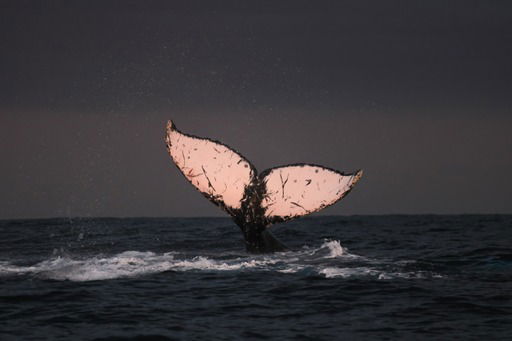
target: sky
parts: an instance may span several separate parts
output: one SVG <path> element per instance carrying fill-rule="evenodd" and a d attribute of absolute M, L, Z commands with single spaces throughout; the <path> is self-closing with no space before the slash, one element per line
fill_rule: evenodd
<path fill-rule="evenodd" d="M 202 197 L 180 174 L 167 154 L 163 140 L 166 120 L 171 119 L 181 131 L 222 141 L 242 153 L 259 170 L 292 163 L 313 163 L 347 172 L 364 169 L 364 176 L 347 198 L 320 213 L 332 215 L 369 214 L 435 214 L 512 213 L 512 98 L 512 4 L 507 1 L 95 1 L 0 1 L 0 219 L 52 217 L 103 216 L 224 216 L 223 212 Z"/>

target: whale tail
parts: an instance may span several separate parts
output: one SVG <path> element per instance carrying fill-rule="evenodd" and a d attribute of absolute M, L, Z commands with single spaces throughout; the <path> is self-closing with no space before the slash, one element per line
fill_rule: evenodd
<path fill-rule="evenodd" d="M 187 180 L 208 199 L 231 215 L 244 234 L 247 250 L 253 252 L 264 252 L 281 251 L 286 248 L 267 230 L 272 224 L 286 221 L 318 211 L 337 202 L 347 195 L 362 176 L 362 170 L 347 174 L 322 166 L 310 164 L 294 164 L 267 169 L 258 175 L 256 168 L 238 152 L 218 141 L 186 134 L 179 131 L 172 121 L 168 121 L 165 139 L 168 152 L 177 167 Z"/>

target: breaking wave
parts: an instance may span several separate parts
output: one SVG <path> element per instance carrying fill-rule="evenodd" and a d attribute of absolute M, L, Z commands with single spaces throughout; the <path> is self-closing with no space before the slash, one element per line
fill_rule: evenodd
<path fill-rule="evenodd" d="M 135 277 L 169 271 L 273 271 L 286 274 L 304 272 L 315 274 L 327 278 L 337 278 L 368 277 L 383 280 L 397 278 L 414 278 L 441 277 L 437 274 L 418 272 L 408 272 L 400 268 L 400 262 L 390 263 L 374 261 L 351 253 L 336 240 L 326 240 L 319 248 L 306 247 L 301 250 L 273 254 L 242 257 L 234 257 L 226 259 L 215 259 L 215 257 L 200 256 L 188 257 L 177 252 L 170 252 L 159 254 L 153 252 L 127 251 L 113 255 L 98 255 L 86 258 L 75 258 L 67 256 L 54 257 L 29 266 L 18 265 L 7 262 L 0 262 L 0 276 L 33 275 L 54 280 L 85 281 L 94 281 L 130 277 Z M 395 268 L 389 270 L 390 264 Z"/>

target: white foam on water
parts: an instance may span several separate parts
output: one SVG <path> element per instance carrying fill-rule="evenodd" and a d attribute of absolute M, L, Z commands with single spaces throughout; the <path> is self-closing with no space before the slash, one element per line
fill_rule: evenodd
<path fill-rule="evenodd" d="M 239 258 L 234 260 L 235 261 L 223 262 L 218 261 L 205 257 L 200 256 L 187 260 L 177 261 L 174 265 L 174 270 L 209 270 L 230 271 L 243 269 L 256 268 L 262 268 L 275 263 L 279 260 L 269 259 L 262 259 L 260 260 L 254 259 L 247 261 L 241 261 Z"/>
<path fill-rule="evenodd" d="M 331 241 L 327 241 L 323 243 L 321 247 L 326 247 L 328 248 L 330 252 L 328 256 L 325 257 L 327 258 L 334 258 L 339 257 L 347 253 L 346 249 L 342 247 L 339 241 L 333 240 Z"/>
<path fill-rule="evenodd" d="M 378 274 L 378 271 L 370 268 L 364 267 L 344 268 L 330 267 L 326 267 L 319 270 L 319 273 L 324 275 L 327 278 L 332 278 L 339 277 L 346 278 L 353 277 L 374 276 Z"/>
<path fill-rule="evenodd" d="M 59 257 L 43 261 L 31 266 L 16 266 L 12 265 L 5 267 L 0 267 L 0 274 L 4 273 L 11 274 L 25 274 L 29 273 L 38 274 L 50 279 L 79 281 L 102 280 L 124 277 L 136 276 L 143 274 L 161 272 L 168 270 L 172 268 L 174 258 L 173 253 L 165 253 L 160 255 L 150 252 L 127 251 L 110 257 L 101 257 L 97 256 L 85 259 L 74 259 L 67 257 Z"/>
<path fill-rule="evenodd" d="M 319 256 L 323 255 L 323 258 L 330 258 L 359 259 L 363 259 L 365 258 L 355 254 L 350 253 L 347 248 L 343 247 L 338 240 L 330 240 L 326 239 L 320 247 L 310 250 L 309 248 L 305 248 L 305 252 L 311 256 L 315 255 Z"/>
<path fill-rule="evenodd" d="M 392 264 L 395 271 L 379 270 L 382 266 L 389 267 L 389 262 L 370 261 L 363 257 L 349 253 L 347 249 L 341 246 L 340 242 L 335 240 L 326 240 L 319 248 L 305 248 L 301 250 L 278 253 L 270 255 L 261 255 L 219 260 L 204 256 L 187 257 L 176 252 L 157 254 L 152 252 L 128 251 L 109 256 L 99 255 L 86 258 L 56 257 L 28 266 L 17 265 L 4 261 L 0 261 L 0 276 L 13 276 L 30 274 L 56 280 L 89 281 L 141 276 L 168 271 L 236 271 L 240 270 L 271 271 L 287 274 L 299 273 L 303 271 L 310 273 L 316 273 L 327 278 L 371 277 L 384 280 L 388 279 L 403 278 L 411 279 L 440 277 L 440 275 L 424 272 L 400 272 L 401 265 L 397 262 Z"/>
<path fill-rule="evenodd" d="M 110 257 L 93 257 L 85 259 L 74 259 L 67 257 L 59 257 L 43 261 L 31 266 L 18 266 L 5 262 L 0 263 L 0 275 L 11 275 L 34 274 L 40 275 L 46 278 L 58 280 L 84 281 L 103 280 L 127 277 L 134 277 L 142 275 L 163 272 L 171 270 L 176 271 L 201 270 L 229 271 L 254 268 L 266 268 L 279 260 L 270 258 L 243 260 L 238 258 L 231 261 L 220 261 L 200 256 L 189 259 L 175 259 L 176 253 L 172 252 L 159 255 L 151 252 L 127 251 Z"/>
<path fill-rule="evenodd" d="M 318 269 L 318 273 L 323 275 L 327 278 L 335 278 L 370 277 L 375 278 L 379 280 L 391 280 L 399 278 L 404 279 L 417 279 L 440 278 L 444 277 L 440 275 L 435 273 L 429 273 L 421 271 L 415 272 L 388 272 L 379 270 L 374 268 L 366 267 L 340 268 L 334 267 L 324 267 L 326 268 Z"/>
<path fill-rule="evenodd" d="M 282 269 L 278 269 L 277 271 L 281 273 L 296 273 L 306 268 L 306 266 L 295 264 L 288 264 L 286 268 Z"/>

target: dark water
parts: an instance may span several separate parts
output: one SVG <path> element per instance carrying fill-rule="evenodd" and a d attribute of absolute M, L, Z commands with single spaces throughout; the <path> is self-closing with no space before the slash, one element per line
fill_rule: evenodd
<path fill-rule="evenodd" d="M 278 254 L 253 256 L 245 254 L 239 230 L 227 219 L 212 218 L 182 219 L 68 219 L 0 221 L 0 339 L 98 340 L 107 339 L 296 339 L 300 340 L 405 339 L 512 339 L 512 216 L 383 216 L 317 217 L 290 222 L 273 228 L 276 235 L 295 251 Z"/>

